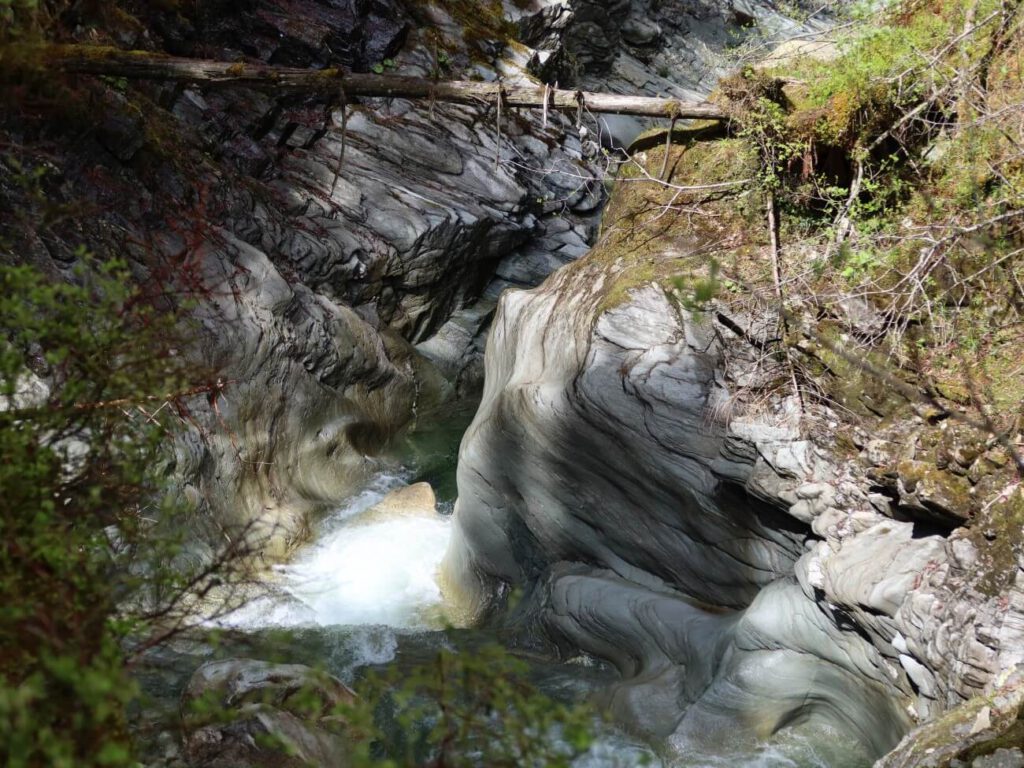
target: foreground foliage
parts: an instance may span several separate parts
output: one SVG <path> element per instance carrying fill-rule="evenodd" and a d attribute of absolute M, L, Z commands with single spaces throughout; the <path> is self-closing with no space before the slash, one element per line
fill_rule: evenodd
<path fill-rule="evenodd" d="M 117 606 L 133 599 L 151 607 L 160 590 L 175 589 L 176 577 L 160 565 L 174 543 L 154 535 L 155 523 L 163 514 L 157 471 L 161 445 L 167 438 L 166 426 L 152 413 L 180 381 L 175 357 L 158 353 L 167 326 L 141 304 L 119 265 L 106 265 L 88 273 L 80 272 L 76 283 L 51 282 L 30 268 L 0 268 L 0 539 L 0 590 L 5 595 L 0 611 L 0 752 L 5 766 L 117 766 L 131 763 L 123 710 L 135 691 L 126 673 L 123 642 L 129 633 L 144 631 L 148 611 L 122 616 Z"/>
<path fill-rule="evenodd" d="M 794 147 L 784 169 L 782 235 L 796 258 L 810 256 L 810 274 L 793 264 L 787 275 L 792 293 L 804 296 L 813 291 L 821 308 L 850 298 L 867 304 L 879 320 L 859 344 L 879 347 L 935 394 L 974 410 L 982 420 L 993 414 L 1021 411 L 1020 342 L 1024 339 L 1021 247 L 1024 243 L 1024 85 L 1022 81 L 1022 4 L 1016 0 L 931 1 L 901 3 L 851 37 L 834 62 L 801 62 L 787 75 L 800 81 L 782 89 L 789 106 L 782 137 Z M 811 254 L 815 237 L 824 236 L 824 245 Z"/>
<path fill-rule="evenodd" d="M 354 768 L 397 768 L 407 766 L 466 768 L 488 766 L 567 768 L 590 747 L 598 716 L 590 706 L 560 702 L 542 691 L 536 668 L 500 645 L 474 645 L 457 650 L 440 649 L 415 662 L 400 658 L 369 673 L 351 690 L 321 669 L 233 658 L 207 663 L 193 675 L 182 699 L 186 758 L 195 764 L 280 764 L 289 768 L 308 764 Z M 449 635 L 446 640 L 458 643 L 457 637 Z"/>
<path fill-rule="evenodd" d="M 348 710 L 348 717 L 372 737 L 358 754 L 357 765 L 389 767 L 427 765 L 449 768 L 500 767 L 566 768 L 590 746 L 595 713 L 587 706 L 560 704 L 539 691 L 530 678 L 528 665 L 499 646 L 491 645 L 467 653 L 439 652 L 432 663 L 417 667 L 410 675 L 393 672 L 369 677 L 363 687 L 362 704 Z"/>

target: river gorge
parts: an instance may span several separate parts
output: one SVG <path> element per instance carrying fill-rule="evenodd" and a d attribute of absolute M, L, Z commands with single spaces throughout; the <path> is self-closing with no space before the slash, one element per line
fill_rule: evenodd
<path fill-rule="evenodd" d="M 1018 243 L 1016 228 L 967 245 L 959 261 L 934 255 L 986 227 L 1019 222 L 1005 199 L 985 221 L 940 230 L 941 164 L 953 158 L 967 99 L 963 78 L 905 90 L 923 102 L 893 107 L 869 88 L 862 104 L 839 88 L 820 104 L 814 67 L 858 68 L 841 36 L 867 19 L 837 4 L 751 0 L 251 0 L 174 4 L 116 16 L 107 30 L 69 22 L 69 39 L 167 60 L 234 62 L 213 82 L 71 73 L 88 93 L 89 129 L 66 136 L 58 120 L 4 127 L 11 146 L 37 146 L 48 201 L 89 203 L 77 219 L 46 208 L 13 171 L 0 186 L 0 204 L 22 212 L 0 231 L 6 262 L 31 265 L 55 281 L 76 281 L 91 252 L 114 253 L 160 311 L 176 311 L 179 338 L 168 351 L 202 382 L 174 400 L 175 428 L 151 474 L 166 479 L 185 541 L 172 567 L 205 575 L 187 628 L 145 652 L 131 671 L 143 694 L 128 720 L 146 766 L 347 766 L 352 740 L 329 715 L 297 716 L 285 703 L 310 678 L 327 711 L 376 674 L 409 677 L 444 650 L 470 658 L 495 644 L 525 665 L 526 677 L 554 702 L 592 706 L 594 741 L 568 764 L 578 768 L 1024 766 L 1024 577 L 1019 336 L 963 332 L 952 316 L 993 328 L 1017 299 L 974 298 L 968 287 L 1020 251 L 978 265 L 979 254 Z M 243 80 L 244 64 L 507 86 L 544 85 L 544 108 L 425 99 L 345 93 L 344 79 L 311 96 Z M 1016 5 L 956 18 L 961 39 L 990 23 L 1003 30 L 976 61 L 992 91 L 1014 81 Z M 583 92 L 667 98 L 724 110 L 724 118 L 699 121 L 591 112 Z M 44 402 L 58 375 L 33 366 L 0 401 L 0 412 Z M 1007 361 L 998 376 L 948 373 L 959 345 Z M 233 591 L 212 578 L 224 548 L 245 545 L 245 585 Z M 868 41 L 954 13 L 910 3 Z M 190 721 L 188 708 L 213 696 L 229 716 Z M 1003 169 L 955 197 L 973 200 L 1006 182 Z M 428 717 L 404 730 L 385 716 L 397 744 L 435 726 Z M 576 109 L 548 108 L 548 88 L 576 91 Z M 1004 94 L 984 127 L 1020 106 Z M 879 253 L 909 244 L 891 275 Z M 904 74 L 876 76 L 904 96 Z M 447 765 L 429 750 L 410 764 Z M 282 752 L 261 742 L 268 733 L 291 745 Z M 555 726 L 530 738 L 570 739 Z M 486 749 L 465 764 L 490 765 Z M 899 129 L 926 121 L 909 139 Z"/>

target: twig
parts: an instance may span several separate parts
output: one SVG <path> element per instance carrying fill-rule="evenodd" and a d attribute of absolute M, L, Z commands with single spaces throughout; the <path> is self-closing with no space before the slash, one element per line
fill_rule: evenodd
<path fill-rule="evenodd" d="M 769 232 L 770 250 L 775 291 L 778 304 L 779 317 L 784 336 L 789 333 L 787 314 L 785 309 L 780 258 L 780 251 L 778 231 L 778 203 L 773 190 L 769 189 L 766 193 L 766 206 L 767 224 Z M 784 353 L 794 394 L 797 400 L 802 415 L 805 411 L 805 406 L 797 378 L 795 367 L 788 344 L 784 344 Z"/>
<path fill-rule="evenodd" d="M 340 147 L 334 177 L 331 188 L 331 197 L 333 198 L 341 172 L 346 148 L 347 124 L 347 101 L 344 86 L 339 86 L 341 117 L 341 127 Z"/>
<path fill-rule="evenodd" d="M 662 166 L 658 178 L 662 181 L 667 181 L 666 175 L 668 167 L 670 152 L 672 144 L 672 138 L 677 119 L 673 114 L 666 136 L 666 141 L 664 149 L 664 154 Z"/>
<path fill-rule="evenodd" d="M 844 244 L 852 229 L 852 210 L 860 195 L 864 174 L 864 165 L 863 158 L 858 157 L 856 165 L 856 172 L 850 187 L 846 202 L 840 213 L 836 218 L 835 227 L 835 235 L 832 243 L 826 253 L 826 261 L 830 261 L 835 254 Z"/>
<path fill-rule="evenodd" d="M 496 121 L 497 131 L 495 153 L 495 170 L 499 169 L 500 161 L 500 155 L 502 132 L 501 122 L 502 116 L 502 107 L 505 96 L 503 88 L 499 88 L 497 98 Z"/>

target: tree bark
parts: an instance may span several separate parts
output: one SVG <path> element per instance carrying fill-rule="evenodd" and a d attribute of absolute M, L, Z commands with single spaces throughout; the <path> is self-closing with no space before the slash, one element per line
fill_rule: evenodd
<path fill-rule="evenodd" d="M 280 91 L 333 94 L 343 91 L 345 97 L 394 97 L 468 104 L 496 103 L 500 97 L 504 107 L 534 107 L 574 111 L 582 107 L 591 112 L 680 119 L 726 119 L 730 116 L 722 107 L 706 102 L 690 102 L 674 99 L 576 91 L 539 86 L 470 81 L 446 81 L 386 74 L 344 72 L 337 68 L 315 70 L 239 62 L 235 63 L 172 57 L 141 51 L 131 51 L 93 46 L 49 46 L 41 51 L 48 66 L 63 72 L 126 78 L 186 82 L 202 85 L 238 85 L 269 88 Z"/>

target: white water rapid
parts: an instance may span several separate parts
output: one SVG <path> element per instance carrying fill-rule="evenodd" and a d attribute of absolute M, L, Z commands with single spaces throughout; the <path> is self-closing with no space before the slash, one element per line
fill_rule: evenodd
<path fill-rule="evenodd" d="M 224 620 L 221 625 L 249 631 L 275 627 L 291 627 L 384 625 L 401 630 L 431 629 L 440 627 L 441 593 L 435 578 L 451 532 L 451 518 L 438 514 L 433 516 L 393 514 L 384 519 L 364 520 L 366 514 L 390 492 L 406 485 L 406 477 L 380 473 L 368 488 L 328 516 L 319 529 L 312 544 L 300 551 L 292 562 L 274 569 L 278 582 L 273 595 L 257 599 Z"/>
<path fill-rule="evenodd" d="M 394 492 L 407 487 L 414 473 L 406 468 L 398 473 L 379 473 L 365 490 L 340 506 L 319 525 L 311 542 L 290 563 L 275 568 L 270 596 L 260 597 L 217 623 L 222 627 L 254 633 L 276 629 L 294 630 L 296 639 L 308 628 L 335 638 L 325 648 L 332 673 L 349 682 L 361 667 L 393 663 L 403 642 L 419 649 L 449 645 L 442 628 L 442 596 L 436 578 L 451 532 L 451 518 L 414 504 L 404 509 L 401 504 L 380 505 L 386 498 L 402 500 Z M 605 723 L 595 724 L 595 744 L 572 763 L 573 768 L 669 768 L 860 768 L 864 763 L 855 747 L 828 733 L 783 733 L 767 743 L 752 739 L 688 749 L 665 761 L 650 748 Z M 548 687 L 568 686 L 574 700 L 582 700 L 605 683 L 583 680 L 580 667 L 550 664 L 545 673 Z"/>

